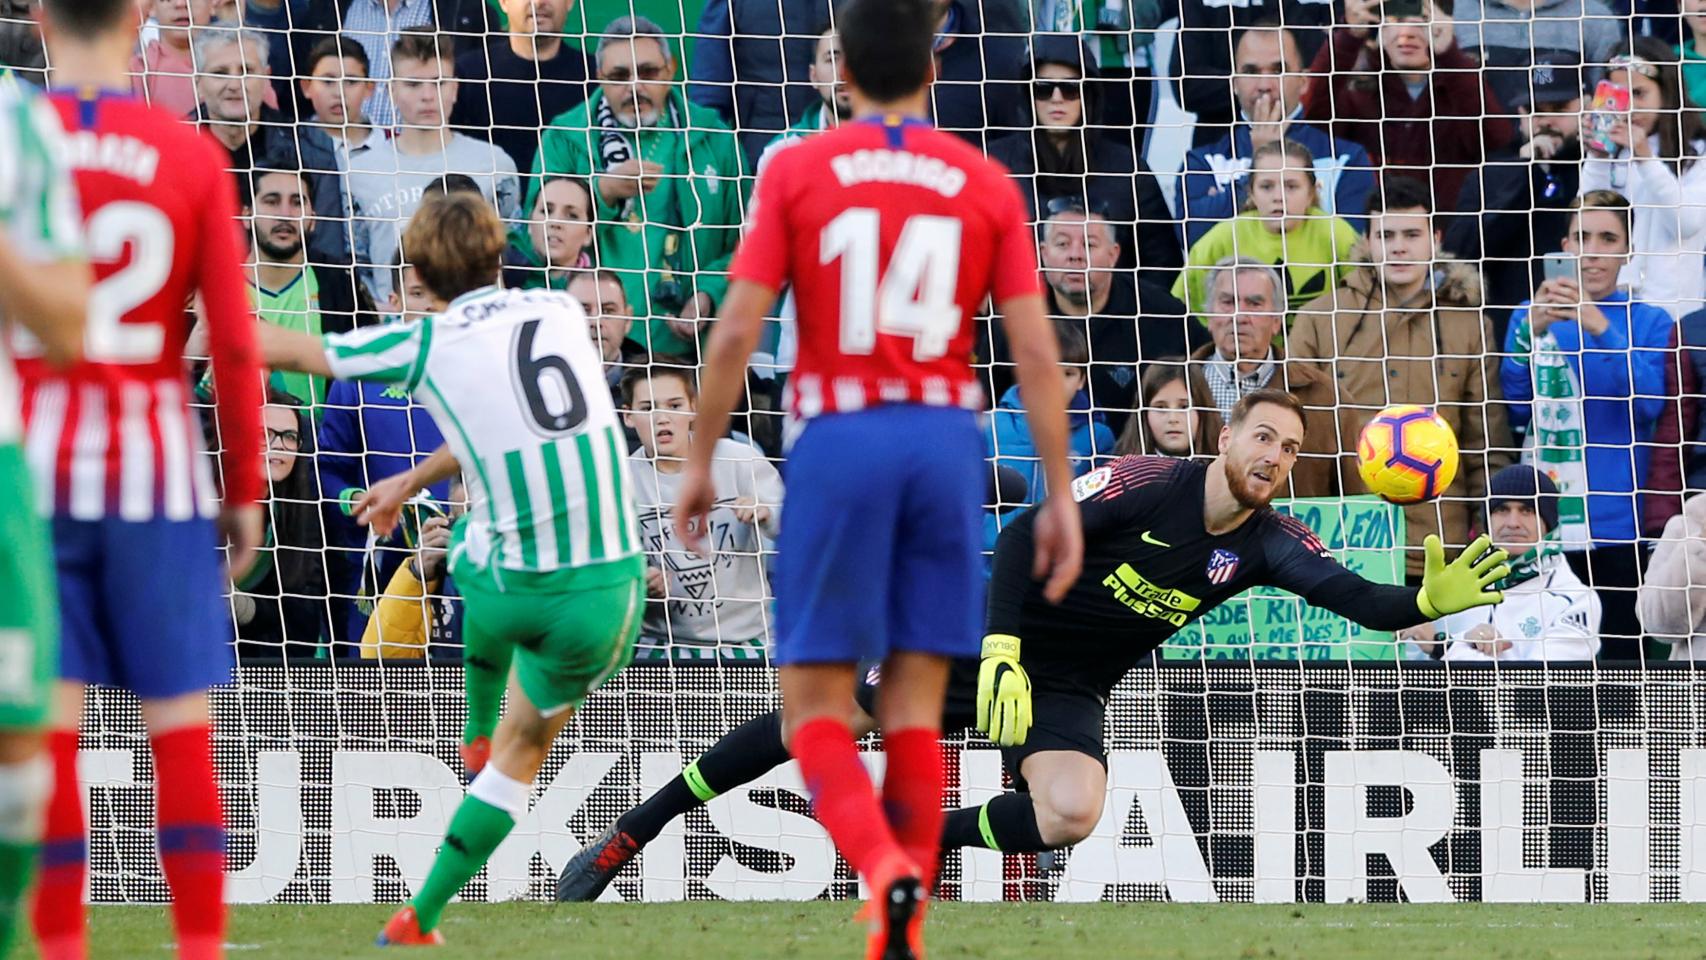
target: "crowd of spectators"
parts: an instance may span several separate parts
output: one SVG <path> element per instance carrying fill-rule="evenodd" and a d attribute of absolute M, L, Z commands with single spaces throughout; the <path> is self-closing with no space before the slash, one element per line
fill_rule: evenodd
<path fill-rule="evenodd" d="M 1463 463 L 1441 501 L 1404 509 L 1405 576 L 1419 578 L 1426 534 L 1460 546 L 1484 530 L 1520 558 L 1510 600 L 1482 622 L 1426 624 L 1404 634 L 1412 652 L 1454 659 L 1636 658 L 1706 633 L 1706 560 L 1696 559 L 1706 468 L 1706 0 L 1665 11 L 1615 0 L 940 0 L 932 121 L 983 149 L 1009 170 L 1035 222 L 1039 263 L 1060 343 L 1079 472 L 1116 455 L 1214 456 L 1226 413 L 1248 391 L 1273 386 L 1295 393 L 1308 411 L 1306 445 L 1287 494 L 1306 498 L 1366 495 L 1354 462 L 1361 427 L 1390 403 L 1433 406 L 1458 433 Z M 753 364 L 737 432 L 719 441 L 713 559 L 688 554 L 670 534 L 671 496 L 693 420 L 700 349 L 718 309 L 754 182 L 772 153 L 850 118 L 828 0 L 227 0 L 148 0 L 132 92 L 203 128 L 229 151 L 260 320 L 319 334 L 427 312 L 401 230 L 429 191 L 478 191 L 512 227 L 503 282 L 564 289 L 583 305 L 629 436 L 631 473 L 650 570 L 642 657 L 683 661 L 763 659 L 772 614 L 767 574 L 784 509 L 782 397 L 793 352 L 792 305 L 785 300 Z M 461 485 L 421 491 L 397 535 L 377 540 L 347 514 L 360 490 L 425 458 L 441 441 L 432 419 L 398 390 L 275 374 L 266 406 L 270 528 L 260 562 L 234 575 L 234 630 L 243 657 L 455 657 L 460 605 L 443 561 Z M 991 542 L 1004 516 L 1044 495 L 1000 325 L 979 317 L 978 360 L 986 382 Z M 52 82 L 25 1 L 0 0 L 0 61 L 28 81 Z"/>

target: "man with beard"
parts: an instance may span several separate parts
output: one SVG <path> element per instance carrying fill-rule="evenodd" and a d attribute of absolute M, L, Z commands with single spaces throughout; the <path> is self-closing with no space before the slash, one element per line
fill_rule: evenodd
<path fill-rule="evenodd" d="M 814 57 L 808 69 L 808 79 L 819 100 L 803 108 L 800 118 L 766 145 L 754 168 L 761 173 L 769 158 L 777 151 L 801 140 L 813 133 L 835 127 L 852 116 L 852 107 L 845 85 L 841 82 L 839 64 L 841 57 L 839 37 L 833 26 L 827 21 L 820 25 L 814 50 Z"/>
<path fill-rule="evenodd" d="M 312 222 L 310 180 L 286 158 L 267 158 L 248 174 L 242 212 L 249 222 L 254 257 L 247 276 L 258 315 L 264 321 L 317 336 L 327 333 L 343 332 L 372 321 L 374 309 L 363 291 L 358 290 L 351 269 L 308 263 L 303 237 Z M 325 396 L 325 381 L 304 374 L 278 373 L 281 389 L 311 402 L 317 411 Z"/>
<path fill-rule="evenodd" d="M 624 16 L 606 26 L 599 37 L 596 56 L 599 85 L 584 104 L 551 120 L 542 134 L 525 209 L 531 209 L 540 180 L 555 176 L 587 177 L 593 181 L 598 265 L 617 271 L 641 322 L 633 335 L 652 352 L 684 355 L 698 362 L 700 342 L 728 285 L 728 271 L 742 225 L 743 165 L 737 140 L 713 110 L 689 102 L 678 89 L 676 60 L 661 27 L 642 16 Z"/>
<path fill-rule="evenodd" d="M 1449 613 L 1503 600 L 1490 585 L 1509 574 L 1505 555 L 1482 536 L 1448 566 L 1439 539 L 1428 538 L 1426 572 L 1420 588 L 1375 584 L 1340 566 L 1306 524 L 1268 508 L 1296 461 L 1304 438 L 1303 407 L 1287 392 L 1262 388 L 1240 399 L 1219 437 L 1220 454 L 1211 463 L 1152 456 L 1128 456 L 1079 478 L 1072 486 L 1084 520 L 1084 571 L 1058 606 L 1047 601 L 1032 572 L 1034 509 L 1004 528 L 995 552 L 982 660 L 957 660 L 949 682 L 943 729 L 974 725 L 1000 747 L 1016 791 L 946 815 L 941 846 L 1032 852 L 1062 848 L 1085 839 L 1099 822 L 1108 784 L 1103 736 L 1106 698 L 1125 673 L 1175 632 L 1252 586 L 1277 586 L 1373 630 L 1394 631 Z M 570 861 L 559 880 L 558 900 L 594 900 L 627 862 L 673 818 L 787 761 L 778 713 L 770 713 L 738 727 L 640 806 L 628 812 Z M 870 711 L 878 676 L 868 671 L 858 693 L 863 712 L 856 732 L 871 731 Z"/>

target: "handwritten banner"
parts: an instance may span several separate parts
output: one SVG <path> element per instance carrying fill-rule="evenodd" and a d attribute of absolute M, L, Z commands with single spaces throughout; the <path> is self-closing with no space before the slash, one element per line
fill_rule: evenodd
<path fill-rule="evenodd" d="M 1289 660 L 1396 660 L 1396 646 L 1390 633 L 1371 631 L 1325 610 L 1311 607 L 1293 594 L 1273 588 L 1252 589 L 1229 600 L 1173 636 L 1161 649 L 1162 658 L 1223 660 L 1244 659 Z M 1274 509 L 1294 516 L 1312 529 L 1341 563 L 1366 579 L 1387 585 L 1404 582 L 1404 519 L 1401 509 L 1374 496 L 1342 498 L 1311 498 L 1274 502 Z"/>

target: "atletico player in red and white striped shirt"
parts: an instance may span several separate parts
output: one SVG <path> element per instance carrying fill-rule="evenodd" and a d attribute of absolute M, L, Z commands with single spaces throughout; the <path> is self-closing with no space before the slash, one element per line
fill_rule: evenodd
<path fill-rule="evenodd" d="M 229 679 L 232 650 L 219 541 L 230 542 L 230 563 L 239 572 L 249 564 L 261 535 L 261 370 L 241 263 L 233 179 L 224 168 L 228 154 L 209 136 L 131 95 L 127 66 L 139 32 L 134 0 L 45 0 L 41 19 L 58 89 L 50 94 L 66 130 L 67 158 L 83 202 L 87 252 L 96 278 L 85 329 L 84 361 L 65 371 L 31 360 L 20 361 L 27 456 L 52 522 L 62 621 L 61 676 L 50 746 L 57 768 L 43 847 L 43 867 L 35 912 L 37 935 L 45 960 L 86 956 L 83 908 L 86 844 L 75 762 L 83 684 L 96 683 L 130 688 L 142 701 L 158 784 L 159 849 L 173 904 L 180 959 L 208 960 L 222 956 L 224 830 L 211 756 L 206 690 Z M 203 305 L 214 366 L 222 456 L 223 505 L 188 398 L 183 361 L 191 297 Z"/>
<path fill-rule="evenodd" d="M 223 168 L 225 154 L 209 137 L 125 92 L 60 89 L 50 94 L 66 129 L 97 284 L 85 330 L 85 360 L 70 370 L 52 368 L 40 359 L 19 359 L 30 463 L 43 484 L 43 504 L 53 515 L 80 520 L 187 520 L 215 515 L 219 499 L 195 416 L 189 408 L 182 360 L 189 325 L 185 306 L 198 292 L 205 307 L 218 396 L 219 435 L 224 439 L 224 502 L 252 504 L 260 494 L 259 364 L 253 343 L 253 319 L 243 278 L 232 181 Z"/>

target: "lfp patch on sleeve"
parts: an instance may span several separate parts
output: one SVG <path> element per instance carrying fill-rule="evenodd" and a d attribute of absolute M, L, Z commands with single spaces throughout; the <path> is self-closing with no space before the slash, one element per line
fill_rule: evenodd
<path fill-rule="evenodd" d="M 1105 466 L 1096 469 L 1074 480 L 1072 486 L 1074 501 L 1081 502 L 1098 493 L 1107 487 L 1110 481 L 1112 471 L 1111 467 Z"/>

